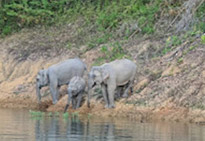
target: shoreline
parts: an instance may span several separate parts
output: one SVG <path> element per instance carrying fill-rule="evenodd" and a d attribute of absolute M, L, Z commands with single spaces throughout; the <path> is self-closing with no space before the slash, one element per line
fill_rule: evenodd
<path fill-rule="evenodd" d="M 121 102 L 116 102 L 116 108 L 112 109 L 105 109 L 103 105 L 103 103 L 91 101 L 91 107 L 89 108 L 87 107 L 86 102 L 78 109 L 74 111 L 70 106 L 67 112 L 72 113 L 76 112 L 80 115 L 88 115 L 99 116 L 103 118 L 127 118 L 131 120 L 142 122 L 150 122 L 161 121 L 187 123 L 194 123 L 202 125 L 205 125 L 205 112 L 204 110 L 176 107 L 167 107 L 169 106 L 161 107 L 157 107 L 159 108 L 153 107 L 139 106 L 135 106 L 131 104 L 125 104 Z M 42 103 L 39 107 L 38 103 L 35 100 L 31 99 L 26 100 L 22 98 L 13 99 L 13 101 L 12 98 L 2 100 L 1 98 L 0 101 L 0 108 L 19 109 L 24 109 L 40 111 L 49 112 L 63 112 L 64 107 L 66 103 L 66 96 L 64 96 L 56 105 L 52 105 L 52 102 L 48 100 L 42 102 Z"/>

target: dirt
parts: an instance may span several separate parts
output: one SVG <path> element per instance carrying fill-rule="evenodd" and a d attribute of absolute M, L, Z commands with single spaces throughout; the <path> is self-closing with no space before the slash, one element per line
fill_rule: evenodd
<path fill-rule="evenodd" d="M 86 102 L 83 103 L 82 107 L 77 110 L 69 109 L 69 112 L 78 112 L 81 114 L 91 114 L 106 117 L 122 117 L 142 121 L 140 122 L 159 120 L 166 120 L 188 122 L 205 123 L 205 50 L 204 45 L 200 43 L 200 38 L 196 38 L 193 42 L 181 44 L 171 51 L 165 54 L 160 54 L 165 39 L 155 39 L 142 39 L 131 40 L 122 46 L 138 66 L 138 73 L 136 77 L 133 94 L 126 99 L 124 97 L 116 102 L 116 109 L 104 109 L 104 104 L 102 99 L 97 101 L 93 98 L 91 102 L 91 108 L 87 108 Z M 90 68 L 97 58 L 103 55 L 99 48 L 95 48 L 83 53 L 85 45 L 78 48 L 66 48 L 68 41 L 73 39 L 70 33 L 62 29 L 70 30 L 71 25 L 66 25 L 62 28 L 50 27 L 51 29 L 27 29 L 12 35 L 4 39 L 0 39 L 0 107 L 11 108 L 22 108 L 47 111 L 63 111 L 65 105 L 67 101 L 66 86 L 60 89 L 61 98 L 56 105 L 52 105 L 51 98 L 48 88 L 43 88 L 42 93 L 43 97 L 40 106 L 37 102 L 35 91 L 35 78 L 38 71 L 42 68 L 46 68 L 51 65 L 69 58 L 79 56 Z M 196 46 L 190 51 L 190 46 Z"/>

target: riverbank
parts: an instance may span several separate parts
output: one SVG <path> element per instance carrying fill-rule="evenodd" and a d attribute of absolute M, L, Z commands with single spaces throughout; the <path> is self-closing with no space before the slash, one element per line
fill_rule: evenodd
<path fill-rule="evenodd" d="M 67 41 L 74 38 L 69 32 L 65 32 L 65 29 L 71 30 L 73 26 L 69 24 L 59 27 L 50 27 L 44 28 L 26 29 L 5 38 L 0 39 L 0 107 L 11 108 L 22 108 L 47 111 L 63 111 L 67 99 L 66 92 L 66 86 L 60 89 L 61 98 L 56 105 L 52 105 L 50 93 L 47 87 L 42 89 L 42 104 L 38 106 L 35 91 L 35 78 L 38 71 L 42 68 L 46 68 L 53 64 L 57 63 L 66 59 L 78 56 L 88 65 L 88 71 L 92 65 L 99 65 L 108 62 L 110 58 L 128 58 L 134 61 L 138 67 L 138 71 L 135 82 L 133 95 L 126 99 L 121 99 L 116 103 L 116 109 L 103 109 L 103 100 L 96 100 L 102 95 L 97 89 L 92 97 L 92 102 L 90 110 L 85 104 L 77 111 L 81 114 L 91 114 L 106 117 L 126 117 L 143 122 L 153 120 L 166 120 L 188 122 L 205 123 L 205 53 L 203 39 L 203 34 L 199 32 L 193 34 L 188 32 L 180 35 L 174 35 L 168 34 L 163 36 L 158 34 L 154 36 L 144 36 L 137 38 L 132 38 L 122 42 L 114 42 L 107 44 L 103 44 L 94 48 L 84 45 L 77 48 L 67 46 Z M 75 111 L 69 109 L 70 113 Z"/>
<path fill-rule="evenodd" d="M 135 121 L 142 122 L 166 121 L 171 121 L 187 123 L 194 123 L 198 124 L 203 125 L 205 124 L 205 111 L 203 110 L 195 109 L 191 109 L 179 107 L 169 107 L 167 106 L 158 108 L 154 107 L 137 106 L 128 104 L 125 104 L 122 99 L 121 102 L 116 102 L 116 108 L 114 109 L 106 109 L 104 108 L 104 104 L 99 102 L 93 101 L 91 103 L 91 108 L 88 108 L 86 104 L 83 104 L 79 109 L 75 110 L 74 110 L 70 107 L 68 111 L 70 113 L 77 113 L 82 116 L 95 116 L 105 118 L 124 118 Z M 57 112 L 55 111 L 62 112 L 63 112 L 66 103 L 67 97 L 68 96 L 64 96 L 56 105 L 52 105 L 52 104 L 51 100 L 45 101 L 40 105 L 38 105 L 36 101 L 30 99 L 20 98 L 15 99 L 11 98 L 3 100 L 1 98 L 0 103 L 0 107 L 6 108 L 19 109 L 30 109 L 38 111 Z"/>

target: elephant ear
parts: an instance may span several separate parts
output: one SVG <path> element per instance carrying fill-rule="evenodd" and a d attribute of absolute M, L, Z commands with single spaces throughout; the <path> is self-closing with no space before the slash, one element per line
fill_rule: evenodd
<path fill-rule="evenodd" d="M 44 83 L 48 84 L 49 83 L 49 79 L 48 70 L 44 69 L 46 70 L 43 70 L 44 79 Z"/>
<path fill-rule="evenodd" d="M 109 74 L 108 70 L 105 69 L 107 68 L 103 68 L 102 71 L 102 75 L 103 81 L 105 81 L 109 78 Z"/>

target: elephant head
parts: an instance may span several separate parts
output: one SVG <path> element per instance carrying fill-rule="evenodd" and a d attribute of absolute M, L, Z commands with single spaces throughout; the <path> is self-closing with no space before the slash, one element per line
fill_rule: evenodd
<path fill-rule="evenodd" d="M 76 97 L 78 94 L 78 89 L 74 87 L 73 88 L 69 88 L 68 90 L 68 94 L 73 97 Z"/>
<path fill-rule="evenodd" d="M 37 75 L 36 80 L 36 92 L 38 99 L 39 104 L 41 100 L 40 88 L 41 89 L 43 87 L 48 85 L 48 80 L 49 82 L 48 77 L 48 71 L 43 69 L 44 70 L 40 70 Z"/>
<path fill-rule="evenodd" d="M 106 83 L 106 81 L 109 77 L 109 73 L 107 69 L 106 71 L 106 68 L 101 67 L 103 66 L 96 67 L 97 66 L 93 67 L 92 68 L 88 76 L 88 104 L 87 102 L 89 108 L 90 106 L 90 97 L 91 89 L 97 84 L 99 85 L 103 83 Z"/>

